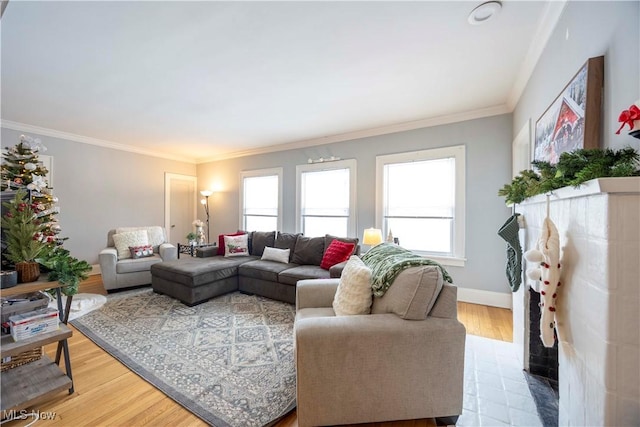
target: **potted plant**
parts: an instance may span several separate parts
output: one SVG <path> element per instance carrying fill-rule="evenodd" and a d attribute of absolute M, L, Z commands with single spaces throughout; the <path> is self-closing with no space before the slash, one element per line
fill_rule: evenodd
<path fill-rule="evenodd" d="M 190 245 L 195 245 L 196 243 L 197 236 L 195 232 L 189 232 L 186 236 L 186 238 Z"/>
<path fill-rule="evenodd" d="M 52 241 L 50 236 L 46 236 L 43 232 L 45 226 L 37 217 L 33 207 L 28 201 L 26 191 L 19 190 L 12 201 L 3 203 L 7 210 L 1 219 L 1 226 L 4 231 L 7 246 L 5 255 L 8 260 L 14 263 L 20 283 L 32 282 L 38 279 L 40 275 L 40 271 L 37 258 L 46 251 Z"/>
<path fill-rule="evenodd" d="M 42 257 L 37 259 L 38 262 L 48 269 L 48 281 L 57 281 L 62 284 L 67 285 L 60 289 L 67 296 L 75 295 L 78 291 L 80 281 L 88 278 L 88 273 L 92 270 L 92 266 L 84 260 L 80 260 L 71 256 L 69 251 L 61 247 L 54 247 L 49 250 L 45 251 Z"/>

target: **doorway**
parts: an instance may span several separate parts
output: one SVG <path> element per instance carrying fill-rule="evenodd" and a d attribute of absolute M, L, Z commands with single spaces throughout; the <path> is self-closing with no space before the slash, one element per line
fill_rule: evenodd
<path fill-rule="evenodd" d="M 167 240 L 173 244 L 182 243 L 187 244 L 186 234 L 194 230 L 192 223 L 196 218 L 197 206 L 197 178 L 194 176 L 183 175 L 170 173 L 165 173 L 165 228 L 167 232 Z"/>

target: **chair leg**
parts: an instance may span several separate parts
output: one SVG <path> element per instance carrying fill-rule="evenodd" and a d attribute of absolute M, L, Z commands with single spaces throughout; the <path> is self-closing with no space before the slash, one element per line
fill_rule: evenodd
<path fill-rule="evenodd" d="M 439 417 L 435 417 L 436 425 L 439 426 L 455 426 L 459 416 L 455 415 L 457 416 Z"/>

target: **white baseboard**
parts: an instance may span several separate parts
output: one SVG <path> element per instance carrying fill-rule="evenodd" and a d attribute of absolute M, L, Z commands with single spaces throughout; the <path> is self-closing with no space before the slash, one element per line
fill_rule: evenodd
<path fill-rule="evenodd" d="M 495 307 L 511 309 L 512 307 L 512 294 L 466 288 L 458 287 L 457 292 L 458 301 Z"/>
<path fill-rule="evenodd" d="M 93 264 L 92 266 L 92 270 L 93 271 L 89 272 L 90 277 L 92 275 L 96 275 L 101 274 L 101 269 L 99 264 Z"/>

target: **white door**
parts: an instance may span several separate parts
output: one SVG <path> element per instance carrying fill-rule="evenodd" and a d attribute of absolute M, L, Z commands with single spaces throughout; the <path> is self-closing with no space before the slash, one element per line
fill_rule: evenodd
<path fill-rule="evenodd" d="M 165 227 L 167 231 L 167 237 L 168 241 L 174 244 L 180 243 L 187 244 L 186 234 L 194 230 L 192 223 L 196 218 L 197 198 L 197 178 L 193 176 L 165 173 Z"/>

